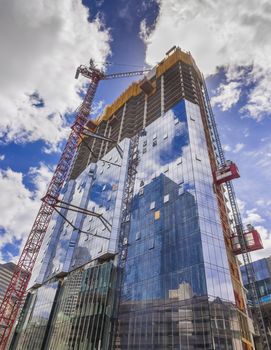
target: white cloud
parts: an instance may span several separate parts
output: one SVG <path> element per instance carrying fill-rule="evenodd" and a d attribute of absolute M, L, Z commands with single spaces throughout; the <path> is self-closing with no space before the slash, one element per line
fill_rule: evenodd
<path fill-rule="evenodd" d="M 5 155 L 0 154 L 0 161 L 3 161 L 5 159 Z"/>
<path fill-rule="evenodd" d="M 271 254 L 271 232 L 266 229 L 266 227 L 259 225 L 260 226 L 255 226 L 255 228 L 260 234 L 262 241 L 264 249 L 252 252 L 251 253 L 251 257 L 253 261 L 255 261 L 259 259 L 269 257 Z"/>
<path fill-rule="evenodd" d="M 142 40 L 145 41 L 147 37 L 151 34 L 151 28 L 148 27 L 146 21 L 146 19 L 143 19 L 140 24 L 140 31 L 139 35 Z"/>
<path fill-rule="evenodd" d="M 257 64 L 253 70 L 253 79 L 256 85 L 254 89 L 251 90 L 248 97 L 248 102 L 241 110 L 244 116 L 252 116 L 255 120 L 260 121 L 264 118 L 265 115 L 270 112 L 271 102 L 271 97 L 270 93 L 271 89 L 271 68 L 267 65 L 264 67 L 258 67 Z M 247 84 L 249 83 L 249 79 L 246 79 L 245 83 Z M 270 25 L 271 28 L 271 22 Z"/>
<path fill-rule="evenodd" d="M 233 153 L 237 153 L 241 151 L 244 147 L 245 145 L 242 143 L 237 143 L 234 148 L 233 151 Z"/>
<path fill-rule="evenodd" d="M 257 205 L 261 207 L 265 207 L 265 208 L 269 206 L 271 206 L 271 200 L 265 200 L 262 198 L 261 198 L 257 200 L 256 203 Z"/>
<path fill-rule="evenodd" d="M 22 240 L 21 249 L 26 240 L 34 221 L 41 203 L 40 198 L 44 195 L 46 186 L 52 174 L 50 170 L 45 165 L 41 163 L 38 168 L 31 168 L 30 173 L 35 190 L 32 192 L 23 184 L 23 174 L 10 169 L 4 170 L 0 170 L 0 190 L 1 194 L 0 209 L 1 216 L 0 223 L 0 227 L 4 230 L 4 234 L 1 234 L 0 238 L 0 261 L 3 261 L 3 253 L 1 251 L 5 245 L 9 243 L 18 245 L 15 241 Z M 13 261 L 15 261 L 17 257 L 13 257 Z"/>
<path fill-rule="evenodd" d="M 271 142 L 269 141 L 264 143 L 258 144 L 258 146 L 256 150 L 246 152 L 245 154 L 248 158 L 251 164 L 254 164 L 255 167 L 260 173 L 268 182 L 269 183 L 270 182 L 271 162 Z"/>
<path fill-rule="evenodd" d="M 213 106 L 218 105 L 222 111 L 225 111 L 229 109 L 236 104 L 239 100 L 241 92 L 241 86 L 239 82 L 238 82 L 233 81 L 225 85 L 224 84 L 220 84 L 216 91 L 216 96 L 214 96 L 211 100 Z"/>
<path fill-rule="evenodd" d="M 237 198 L 237 204 L 241 214 L 242 216 L 244 213 L 245 208 L 246 204 L 244 200 L 243 202 L 242 200 Z"/>
<path fill-rule="evenodd" d="M 246 137 L 250 136 L 250 132 L 248 128 L 245 128 L 243 132 L 244 137 Z"/>
<path fill-rule="evenodd" d="M 260 199 L 256 201 L 256 204 L 259 206 L 263 206 L 265 202 L 263 199 Z"/>
<path fill-rule="evenodd" d="M 256 208 L 251 209 L 247 210 L 246 211 L 244 219 L 244 224 L 249 224 L 253 225 L 261 223 L 265 221 L 265 219 L 261 217 L 262 216 L 258 213 Z"/>
<path fill-rule="evenodd" d="M 227 144 L 223 145 L 223 150 L 227 152 L 231 152 L 236 153 L 240 152 L 244 147 L 246 145 L 242 143 L 238 143 L 233 147 Z"/>
<path fill-rule="evenodd" d="M 227 109 L 239 100 L 240 92 L 240 85 L 255 84 L 248 94 L 248 102 L 242 111 L 258 121 L 264 116 L 266 111 L 271 109 L 270 85 L 271 79 L 271 62 L 269 58 L 271 54 L 271 46 L 269 38 L 271 23 L 271 4 L 265 0 L 242 0 L 238 2 L 231 0 L 216 2 L 208 0 L 199 1 L 195 0 L 188 1 L 182 0 L 177 1 L 171 0 L 157 0 L 160 6 L 160 10 L 154 29 L 146 28 L 144 21 L 141 27 L 141 34 L 146 44 L 146 62 L 152 65 L 161 60 L 167 50 L 173 45 L 177 45 L 191 52 L 203 73 L 207 75 L 217 73 L 217 67 L 225 67 L 227 81 L 219 87 L 220 96 L 216 98 L 222 109 Z M 230 83 L 230 88 L 226 86 Z"/>
<path fill-rule="evenodd" d="M 223 145 L 223 150 L 227 152 L 228 152 L 232 150 L 231 146 L 227 144 Z"/>
<path fill-rule="evenodd" d="M 61 117 L 66 112 L 73 111 L 80 103 L 79 91 L 85 79 L 74 80 L 76 66 L 88 63 L 90 56 L 98 62 L 104 62 L 110 51 L 109 44 L 110 37 L 108 31 L 104 29 L 99 17 L 88 23 L 89 12 L 82 4 L 80 0 L 60 0 L 56 1 L 32 0 L 23 3 L 18 0 L 3 0 L 0 6 L 0 35 L 1 47 L 0 70 L 1 81 L 0 90 L 0 134 L 6 141 L 27 142 L 41 139 L 47 142 L 49 147 L 56 147 L 58 142 L 66 137 L 68 131 L 65 118 Z M 39 102 L 40 97 L 44 103 L 44 108 L 37 108 L 32 104 Z M 36 93 L 36 99 L 30 96 Z"/>
<path fill-rule="evenodd" d="M 34 183 L 35 189 L 35 196 L 38 200 L 44 196 L 47 190 L 48 185 L 52 177 L 54 169 L 51 169 L 43 163 L 41 162 L 38 167 L 32 167 L 29 169 L 29 173 L 28 173 L 31 178 L 33 185 Z"/>
<path fill-rule="evenodd" d="M 104 100 L 99 100 L 101 101 L 94 101 L 92 105 L 92 109 L 90 114 L 92 119 L 95 119 L 101 115 L 106 105 Z"/>

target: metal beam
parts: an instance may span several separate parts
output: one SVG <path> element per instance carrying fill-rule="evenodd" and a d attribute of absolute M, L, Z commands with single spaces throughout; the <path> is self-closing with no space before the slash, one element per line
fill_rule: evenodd
<path fill-rule="evenodd" d="M 108 161 L 104 159 L 98 159 L 100 158 L 96 155 L 94 153 L 89 146 L 85 139 L 81 136 L 82 134 L 85 135 L 92 137 L 92 135 L 84 134 L 86 133 L 82 133 L 79 136 L 81 140 L 86 146 L 92 155 L 97 161 L 100 160 L 106 163 L 120 167 L 121 167 L 121 165 L 113 163 L 113 162 Z M 117 144 L 116 147 L 117 151 L 119 154 L 122 159 L 123 157 L 123 151 L 121 147 Z M 117 142 L 114 140 L 110 141 L 113 142 Z M 105 137 L 105 139 L 111 140 L 109 139 Z M 106 142 L 110 142 L 105 140 L 104 140 Z"/>
<path fill-rule="evenodd" d="M 97 234 L 93 234 L 89 232 L 82 230 L 78 228 L 69 220 L 61 213 L 61 211 L 55 208 L 55 211 L 70 225 L 75 229 L 73 230 L 79 231 L 77 232 L 88 234 L 86 235 L 91 235 L 91 236 L 100 238 L 110 240 L 110 237 L 105 237 Z"/>
<path fill-rule="evenodd" d="M 58 208 L 69 210 L 75 212 L 82 213 L 80 214 L 92 216 L 97 218 L 100 219 L 104 226 L 109 230 L 113 227 L 112 226 L 108 220 L 104 218 L 104 217 L 102 214 L 96 213 L 87 209 L 71 204 L 70 203 L 59 200 L 58 200 L 56 204 L 53 205 L 53 209 Z"/>

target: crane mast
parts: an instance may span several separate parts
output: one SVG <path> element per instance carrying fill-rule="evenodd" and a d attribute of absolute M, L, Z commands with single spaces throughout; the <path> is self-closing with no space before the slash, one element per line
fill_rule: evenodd
<path fill-rule="evenodd" d="M 0 350 L 4 350 L 7 344 L 14 324 L 25 294 L 29 280 L 46 232 L 56 205 L 57 205 L 63 184 L 67 179 L 76 152 L 77 146 L 85 128 L 85 124 L 87 123 L 91 109 L 93 100 L 100 80 L 137 76 L 141 75 L 150 70 L 143 70 L 139 71 L 118 73 L 106 75 L 95 67 L 93 60 L 90 60 L 89 67 L 82 65 L 77 68 L 75 78 L 77 79 L 80 74 L 89 79 L 89 85 L 83 101 L 79 108 L 67 142 L 53 175 L 45 195 L 42 199 L 42 203 L 24 247 L 0 307 Z"/>

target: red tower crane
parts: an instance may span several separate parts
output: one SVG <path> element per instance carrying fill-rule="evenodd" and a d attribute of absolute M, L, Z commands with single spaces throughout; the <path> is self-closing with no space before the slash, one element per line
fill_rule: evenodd
<path fill-rule="evenodd" d="M 30 279 L 33 268 L 52 215 L 53 211 L 59 200 L 59 196 L 64 183 L 68 176 L 73 160 L 79 140 L 85 128 L 85 124 L 87 123 L 93 100 L 99 81 L 117 78 L 136 76 L 142 75 L 149 70 L 144 70 L 106 75 L 96 67 L 91 59 L 89 67 L 82 65 L 77 68 L 75 78 L 77 79 L 80 74 L 89 79 L 90 83 L 82 104 L 78 109 L 74 124 L 72 125 L 70 134 L 63 152 L 50 182 L 46 193 L 42 200 L 42 204 L 36 218 L 27 240 L 0 307 L 0 349 L 4 350 L 6 346 L 14 324 Z"/>

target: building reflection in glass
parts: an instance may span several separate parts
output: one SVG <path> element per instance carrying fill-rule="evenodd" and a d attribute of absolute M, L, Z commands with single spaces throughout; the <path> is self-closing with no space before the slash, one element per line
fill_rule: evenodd
<path fill-rule="evenodd" d="M 61 280 L 59 285 L 55 282 L 43 285 L 30 298 L 26 306 L 25 315 L 30 318 L 21 322 L 18 329 L 20 336 L 16 349 L 92 349 L 228 349 L 241 350 L 240 320 L 234 304 L 234 297 L 224 240 L 213 184 L 209 158 L 199 107 L 183 99 L 164 115 L 147 126 L 144 133 L 140 133 L 138 149 L 139 155 L 133 197 L 131 214 L 123 230 L 129 230 L 127 254 L 124 259 L 121 284 L 116 290 L 117 259 L 113 257 L 118 251 L 121 217 L 130 142 L 127 138 L 121 142 L 124 157 L 120 158 L 114 147 L 103 159 L 118 162 L 118 168 L 100 161 L 95 165 L 90 165 L 79 177 L 68 184 L 64 196 L 68 201 L 102 214 L 112 225 L 112 230 L 107 230 L 99 220 L 68 212 L 66 216 L 85 232 L 74 230 L 58 218 L 49 231 L 48 246 L 40 257 L 43 261 L 40 270 L 35 273 L 44 282 L 48 278 Z M 40 293 L 44 293 L 43 302 L 39 302 Z M 116 309 L 115 299 L 116 295 L 119 303 Z M 54 286 L 54 293 L 48 291 Z M 103 234 L 108 240 L 102 239 Z"/>
<path fill-rule="evenodd" d="M 83 270 L 79 269 L 74 271 L 62 280 L 60 284 L 57 282 L 45 285 L 38 289 L 37 293 L 31 295 L 26 305 L 23 314 L 26 316 L 20 321 L 16 331 L 17 335 L 11 349 L 24 350 L 48 349 L 52 350 L 59 349 L 108 349 L 112 343 L 113 313 L 114 299 L 115 297 L 116 269 L 110 261 L 99 265 L 90 267 Z"/>
<path fill-rule="evenodd" d="M 186 101 L 182 101 L 173 108 L 146 128 L 146 134 L 140 137 L 139 147 L 140 161 L 138 166 L 131 217 L 128 251 L 121 296 L 116 349 L 211 349 L 216 346 L 222 349 L 241 349 L 241 343 L 236 310 L 233 305 L 234 298 L 224 241 L 217 205 L 212 185 L 213 181 L 210 166 L 204 131 L 198 106 Z"/>
<path fill-rule="evenodd" d="M 34 293 L 28 295 L 27 303 L 24 305 L 24 309 L 19 323 L 16 330 L 17 333 L 21 334 L 20 341 L 16 348 L 21 350 L 26 349 L 38 349 L 42 348 L 46 332 L 49 325 L 50 316 L 53 305 L 59 285 L 58 281 L 48 284 L 41 287 Z M 12 348 L 15 348 L 16 340 L 19 339 L 15 339 L 14 343 Z"/>
<path fill-rule="evenodd" d="M 97 258 L 108 258 L 117 253 L 118 245 L 118 235 L 120 230 L 121 216 L 121 206 L 128 164 L 129 140 L 125 138 L 119 145 L 123 152 L 122 157 L 115 147 L 100 160 L 95 164 L 90 164 L 76 180 L 70 180 L 66 185 L 63 191 L 63 201 L 98 214 L 102 214 L 108 224 L 106 225 L 97 217 L 86 215 L 70 210 L 61 210 L 68 221 L 66 221 L 58 214 L 54 215 L 54 219 L 49 227 L 38 258 L 38 262 L 35 269 L 29 285 L 31 286 L 37 283 L 43 283 L 54 276 L 58 275 L 62 275 Z M 72 223 L 77 229 L 76 229 L 69 223 Z"/>

